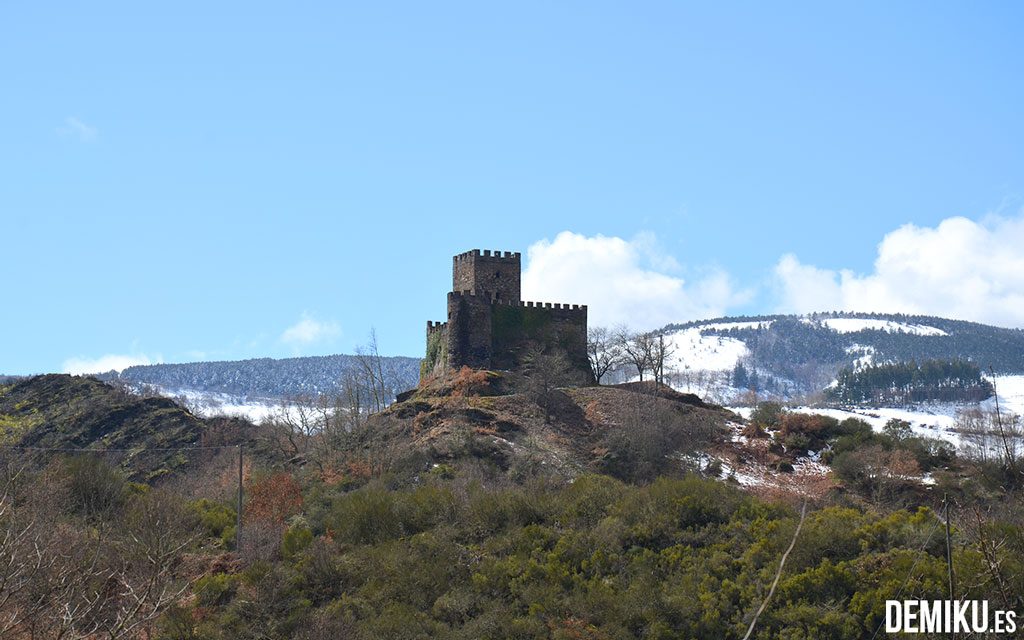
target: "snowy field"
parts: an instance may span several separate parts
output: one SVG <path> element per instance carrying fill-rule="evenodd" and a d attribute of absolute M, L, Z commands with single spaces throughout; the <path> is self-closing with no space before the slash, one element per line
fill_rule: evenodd
<path fill-rule="evenodd" d="M 839 333 L 851 333 L 864 330 L 880 330 L 892 333 L 899 332 L 924 336 L 948 336 L 947 332 L 937 328 L 925 325 L 904 323 L 888 320 L 852 318 L 826 318 L 817 320 L 805 318 L 801 320 L 806 323 L 823 325 Z"/>
<path fill-rule="evenodd" d="M 742 341 L 733 338 L 702 335 L 700 330 L 722 325 L 710 325 L 686 329 L 667 336 L 671 343 L 671 354 L 665 368 L 678 370 L 731 371 L 739 360 L 749 354 L 747 347 Z M 737 325 L 758 323 L 730 323 Z"/>
<path fill-rule="evenodd" d="M 172 390 L 160 389 L 160 394 L 179 401 L 192 411 L 195 415 L 206 418 L 223 416 L 245 418 L 257 424 L 280 412 L 281 404 L 268 400 L 246 400 L 225 394 L 184 389 Z"/>
<path fill-rule="evenodd" d="M 957 412 L 975 407 L 987 412 L 996 410 L 996 397 L 976 405 L 947 403 L 930 403 L 901 408 L 874 408 L 838 409 L 815 407 L 798 407 L 791 409 L 796 412 L 822 414 L 841 420 L 852 417 L 861 419 L 868 423 L 877 431 L 881 431 L 886 423 L 893 418 L 907 421 L 916 435 L 944 440 L 960 448 L 964 446 L 964 435 L 956 431 Z M 1009 420 L 1011 415 L 1024 416 L 1024 375 L 1010 375 L 991 378 L 996 387 L 1000 411 L 1004 420 Z M 728 407 L 748 420 L 753 409 L 749 407 Z"/>

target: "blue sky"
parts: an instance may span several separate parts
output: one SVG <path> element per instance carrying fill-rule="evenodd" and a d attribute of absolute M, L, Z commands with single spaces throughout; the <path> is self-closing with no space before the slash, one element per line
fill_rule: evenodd
<path fill-rule="evenodd" d="M 442 318 L 453 254 L 475 247 L 530 251 L 528 295 L 590 304 L 593 319 L 644 326 L 706 315 L 855 308 L 937 313 L 1009 326 L 1024 326 L 1024 239 L 1023 13 L 1015 3 L 409 3 L 96 3 L 0 5 L 0 194 L 5 308 L 0 316 L 0 373 L 70 370 L 106 356 L 129 361 L 180 361 L 348 352 L 375 326 L 384 353 L 421 355 L 425 320 Z"/>

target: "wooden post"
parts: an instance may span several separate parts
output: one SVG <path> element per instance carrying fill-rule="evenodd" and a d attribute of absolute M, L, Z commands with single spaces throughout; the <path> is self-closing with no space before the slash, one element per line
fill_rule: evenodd
<path fill-rule="evenodd" d="M 236 551 L 241 558 L 242 529 L 243 503 L 243 444 L 238 444 L 238 476 L 237 499 L 236 545 Z"/>
<path fill-rule="evenodd" d="M 946 549 L 949 589 L 949 600 L 955 601 L 954 572 L 953 570 L 950 525 L 949 504 L 948 494 L 944 494 L 945 533 L 946 541 Z"/>

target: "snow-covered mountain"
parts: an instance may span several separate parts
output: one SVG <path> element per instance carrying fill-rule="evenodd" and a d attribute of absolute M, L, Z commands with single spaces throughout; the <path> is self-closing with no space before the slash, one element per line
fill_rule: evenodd
<path fill-rule="evenodd" d="M 663 330 L 671 352 L 666 363 L 667 381 L 678 389 L 693 392 L 719 402 L 733 403 L 753 388 L 761 395 L 787 400 L 817 393 L 832 384 L 840 370 L 846 366 L 932 360 L 966 360 L 987 371 L 991 368 L 997 375 L 1024 374 L 1024 331 L 927 316 L 888 314 L 823 313 L 804 315 L 782 315 L 715 319 L 668 326 Z"/>

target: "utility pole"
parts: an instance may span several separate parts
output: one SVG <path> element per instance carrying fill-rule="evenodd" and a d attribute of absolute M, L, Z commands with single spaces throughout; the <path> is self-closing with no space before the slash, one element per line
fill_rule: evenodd
<path fill-rule="evenodd" d="M 945 536 L 946 538 L 946 549 L 949 589 L 949 598 L 951 602 L 955 600 L 954 571 L 953 571 L 951 542 L 949 504 L 948 494 L 944 493 Z"/>
<path fill-rule="evenodd" d="M 243 501 L 243 446 L 240 442 L 238 446 L 238 476 L 237 499 L 236 545 L 236 552 L 241 557 Z"/>

